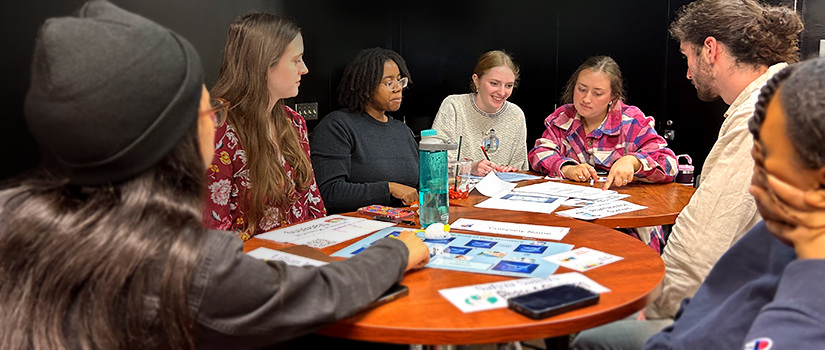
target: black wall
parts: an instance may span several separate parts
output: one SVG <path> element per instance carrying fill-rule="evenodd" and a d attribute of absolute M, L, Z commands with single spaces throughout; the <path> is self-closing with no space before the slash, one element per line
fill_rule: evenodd
<path fill-rule="evenodd" d="M 8 178 L 36 166 L 39 160 L 39 151 L 34 140 L 27 130 L 23 114 L 23 103 L 29 84 L 30 64 L 37 30 L 46 18 L 70 15 L 83 4 L 85 0 L 30 0 L 26 1 L 12 1 L 5 3 L 0 17 L 0 45 L 3 49 L 0 59 L 0 100 L 3 107 L 0 131 L 0 150 L 4 151 L 0 165 L 0 179 Z M 199 52 L 204 68 L 208 87 L 217 77 L 223 43 L 228 26 L 236 16 L 254 11 L 283 12 L 281 2 L 269 0 L 234 0 L 230 1 L 212 0 L 199 1 L 189 0 L 112 0 L 116 5 L 149 18 L 177 32 L 189 40 Z"/>
<path fill-rule="evenodd" d="M 368 0 L 331 1 L 313 0 L 149 0 L 112 0 L 120 6 L 150 18 L 188 38 L 201 54 L 209 87 L 216 77 L 226 28 L 235 16 L 257 10 L 285 14 L 295 18 L 302 26 L 309 74 L 303 78 L 300 95 L 288 103 L 318 101 L 320 117 L 337 108 L 337 86 L 344 67 L 362 48 L 379 46 L 396 50 L 407 60 L 414 83 L 405 93 L 405 100 L 395 117 L 406 121 L 416 133 L 430 126 L 442 99 L 447 95 L 467 92 L 473 66 L 481 53 L 493 49 L 506 49 L 521 67 L 521 81 L 510 99 L 525 111 L 528 125 L 528 148 L 542 134 L 544 118 L 558 105 L 561 91 L 570 75 L 581 62 L 591 55 L 611 55 L 623 70 L 629 102 L 657 119 L 657 129 L 662 133 L 665 121 L 670 120 L 676 137 L 670 144 L 676 153 L 689 153 L 699 167 L 715 141 L 726 105 L 722 102 L 704 103 L 695 98 L 695 89 L 685 77 L 686 66 L 678 51 L 678 44 L 668 37 L 667 28 L 677 9 L 689 0 L 649 1 L 581 0 L 575 2 L 528 0 L 503 2 L 490 0 L 462 1 L 401 0 L 392 2 Z M 34 0 L 8 3 L 0 17 L 0 46 L 5 49 L 0 58 L 4 123 L 0 133 L 0 149 L 5 150 L 0 169 L 0 180 L 35 166 L 38 159 L 36 146 L 26 130 L 23 115 L 23 101 L 28 84 L 29 66 L 36 31 L 45 18 L 69 14 L 84 2 L 80 0 L 49 1 Z M 820 38 L 825 38 L 825 0 L 800 0 L 797 5 L 805 18 L 806 26 L 801 46 L 804 58 L 814 55 Z M 775 0 L 770 2 L 793 6 L 793 0 Z M 308 121 L 311 129 L 318 121 Z"/>

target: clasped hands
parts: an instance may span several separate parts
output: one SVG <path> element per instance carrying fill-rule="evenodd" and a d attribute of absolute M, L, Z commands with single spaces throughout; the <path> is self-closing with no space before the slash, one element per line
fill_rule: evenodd
<path fill-rule="evenodd" d="M 641 167 L 641 162 L 634 155 L 627 155 L 620 158 L 613 163 L 607 176 L 605 184 L 601 189 L 606 190 L 614 185 L 618 187 L 625 186 L 633 181 L 635 172 Z M 570 180 L 580 182 L 585 182 L 591 179 L 599 179 L 596 170 L 588 164 L 579 164 L 575 165 L 565 165 L 560 168 L 561 172 L 564 177 Z"/>
<path fill-rule="evenodd" d="M 748 191 L 754 196 L 761 215 L 768 229 L 773 233 L 776 238 L 793 247 L 799 259 L 825 259 L 825 201 L 822 188 L 804 191 L 785 182 L 769 174 L 755 172 L 754 176 L 763 176 L 764 187 L 755 182 Z"/>

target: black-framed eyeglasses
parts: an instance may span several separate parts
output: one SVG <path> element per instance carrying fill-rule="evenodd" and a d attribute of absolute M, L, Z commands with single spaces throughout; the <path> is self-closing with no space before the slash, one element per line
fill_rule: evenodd
<path fill-rule="evenodd" d="M 392 90 L 394 89 L 396 85 L 401 85 L 399 86 L 403 89 L 407 87 L 409 79 L 406 77 L 404 77 L 399 80 L 392 80 L 385 82 L 381 83 L 381 85 L 385 85 L 388 89 Z"/>

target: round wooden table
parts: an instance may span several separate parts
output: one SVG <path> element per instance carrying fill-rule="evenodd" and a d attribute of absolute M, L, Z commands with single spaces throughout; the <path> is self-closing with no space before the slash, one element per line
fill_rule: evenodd
<path fill-rule="evenodd" d="M 409 295 L 371 310 L 366 311 L 322 329 L 319 333 L 336 337 L 377 342 L 405 344 L 473 344 L 517 341 L 562 336 L 623 318 L 641 309 L 657 296 L 664 273 L 663 262 L 655 251 L 638 240 L 600 225 L 552 215 L 452 206 L 450 210 L 450 222 L 460 218 L 467 218 L 554 226 L 571 227 L 570 231 L 561 242 L 575 245 L 573 249 L 583 246 L 623 257 L 623 260 L 582 273 L 612 291 L 602 294 L 598 304 L 541 320 L 533 320 L 505 308 L 464 314 L 437 292 L 442 289 L 509 280 L 509 277 L 428 268 L 408 273 L 401 282 L 409 287 Z M 280 244 L 253 238 L 244 245 L 246 251 L 262 246 L 278 248 Z M 322 250 L 328 255 L 359 240 L 355 239 Z M 573 271 L 560 266 L 556 273 Z"/>
<path fill-rule="evenodd" d="M 676 183 L 655 184 L 636 182 L 632 182 L 626 186 L 610 188 L 622 194 L 631 195 L 623 200 L 648 207 L 640 210 L 611 216 L 591 221 L 596 224 L 611 228 L 628 228 L 674 224 L 679 213 L 689 202 L 695 190 L 692 186 Z M 450 205 L 471 207 L 489 198 L 473 189 L 468 198 L 450 200 Z M 518 182 L 518 187 L 548 181 L 543 179 Z M 563 180 L 560 182 L 589 187 L 589 183 L 585 183 Z M 561 206 L 556 211 L 574 208 L 567 206 Z M 596 182 L 593 187 L 599 187 L 605 184 Z M 537 173 L 529 173 L 533 175 L 541 175 Z"/>

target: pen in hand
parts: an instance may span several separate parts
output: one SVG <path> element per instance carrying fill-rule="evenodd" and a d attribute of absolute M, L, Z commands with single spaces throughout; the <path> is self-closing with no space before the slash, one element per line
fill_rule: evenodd
<path fill-rule="evenodd" d="M 483 147 L 485 146 L 480 146 L 483 153 L 485 157 L 488 161 L 491 161 L 489 156 L 485 148 Z"/>

